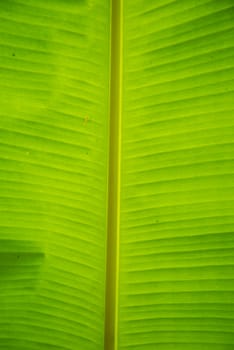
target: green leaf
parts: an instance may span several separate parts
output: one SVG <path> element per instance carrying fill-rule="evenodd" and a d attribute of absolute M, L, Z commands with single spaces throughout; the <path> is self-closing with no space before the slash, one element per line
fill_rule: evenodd
<path fill-rule="evenodd" d="M 0 349 L 103 349 L 103 338 L 105 299 L 105 263 L 107 176 L 108 166 L 109 70 L 109 2 L 101 0 L 87 1 L 45 0 L 9 1 L 0 2 L 0 63 L 1 67 L 0 126 L 0 226 Z"/>
<path fill-rule="evenodd" d="M 233 154 L 234 117 L 233 110 L 234 87 L 233 46 L 233 1 L 158 1 L 128 0 L 124 2 L 123 17 L 124 26 L 123 37 L 123 69 L 122 158 L 120 245 L 120 286 L 119 309 L 119 349 L 196 350 L 232 350 L 234 345 L 234 238 L 233 231 L 234 227 Z"/>
<path fill-rule="evenodd" d="M 138 350 L 232 350 L 234 345 L 234 253 L 233 128 L 234 52 L 233 48 L 234 20 L 234 0 L 5 0 L 0 2 L 0 289 L 0 348 L 12 350 L 56 349 L 77 350 Z"/>

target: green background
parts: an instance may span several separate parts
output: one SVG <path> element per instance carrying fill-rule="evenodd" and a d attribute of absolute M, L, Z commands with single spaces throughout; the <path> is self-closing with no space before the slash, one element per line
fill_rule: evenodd
<path fill-rule="evenodd" d="M 234 346 L 234 204 L 233 180 L 234 164 L 233 130 L 234 122 L 233 106 L 234 74 L 234 1 L 182 0 L 175 1 L 125 0 L 124 5 L 123 54 L 123 96 L 122 165 L 120 250 L 119 349 L 190 350 L 232 350 Z"/>
<path fill-rule="evenodd" d="M 39 0 L 15 1 L 0 1 L 0 193 L 0 349 L 30 350 L 39 349 L 103 349 L 105 286 L 106 210 L 108 157 L 109 49 L 109 2 L 102 0 L 85 1 L 49 0 Z"/>
<path fill-rule="evenodd" d="M 195 350 L 234 350 L 234 245 L 233 136 L 234 116 L 233 112 L 234 88 L 234 0 L 122 0 L 120 43 L 122 67 L 110 67 L 111 35 L 111 0 L 1 0 L 0 5 L 0 349 L 19 350 L 29 349 L 100 350 L 104 348 L 106 249 L 108 202 L 109 137 L 110 99 L 110 75 L 122 70 L 121 101 L 121 130 L 111 130 L 121 138 L 120 171 L 120 219 L 118 271 L 112 271 L 118 281 L 117 327 L 118 349 Z"/>

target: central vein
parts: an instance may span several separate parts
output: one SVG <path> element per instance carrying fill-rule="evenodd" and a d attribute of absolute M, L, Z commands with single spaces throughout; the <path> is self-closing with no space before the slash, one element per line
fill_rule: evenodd
<path fill-rule="evenodd" d="M 108 194 L 108 215 L 107 238 L 106 288 L 106 300 L 105 323 L 105 350 L 112 350 L 117 349 L 118 307 L 118 287 L 119 265 L 119 233 L 120 211 L 120 169 L 121 147 L 121 118 L 122 74 L 122 0 L 112 0 L 111 19 L 111 58 L 110 81 L 110 128 L 109 151 L 109 171 Z"/>

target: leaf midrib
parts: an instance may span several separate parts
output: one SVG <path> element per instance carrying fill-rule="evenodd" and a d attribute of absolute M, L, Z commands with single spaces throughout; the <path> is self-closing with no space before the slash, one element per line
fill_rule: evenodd
<path fill-rule="evenodd" d="M 110 103 L 109 108 L 110 112 L 109 129 L 109 165 L 108 188 L 107 231 L 106 275 L 106 290 L 105 301 L 106 305 L 105 314 L 105 323 L 104 346 L 104 350 L 112 350 L 117 349 L 118 307 L 118 287 L 119 265 L 119 245 L 120 189 L 121 134 L 121 120 L 122 76 L 122 0 L 111 0 L 111 17 L 110 56 Z"/>

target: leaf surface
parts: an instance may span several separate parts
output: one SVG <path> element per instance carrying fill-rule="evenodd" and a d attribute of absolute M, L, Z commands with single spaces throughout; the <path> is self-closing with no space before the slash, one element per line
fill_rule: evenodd
<path fill-rule="evenodd" d="M 99 350 L 153 349 L 164 350 L 232 350 L 234 343 L 234 319 L 233 156 L 233 113 L 234 67 L 233 62 L 234 7 L 233 0 L 67 0 L 8 0 L 0 2 L 0 284 L 0 348 L 14 350 L 38 349 Z"/>
<path fill-rule="evenodd" d="M 121 199 L 120 248 L 119 349 L 196 350 L 233 350 L 234 313 L 233 304 L 234 299 L 233 180 L 233 129 L 234 125 L 233 112 L 234 69 L 233 64 L 233 1 L 160 1 L 126 0 L 123 9 L 123 89 Z"/>
<path fill-rule="evenodd" d="M 46 0 L 9 1 L 0 2 L 0 84 L 1 88 L 0 103 L 0 216 L 0 349 L 102 349 L 104 333 L 106 221 L 108 154 L 109 66 L 109 2 L 101 0 L 84 1 Z"/>

